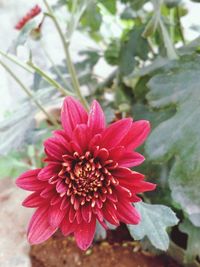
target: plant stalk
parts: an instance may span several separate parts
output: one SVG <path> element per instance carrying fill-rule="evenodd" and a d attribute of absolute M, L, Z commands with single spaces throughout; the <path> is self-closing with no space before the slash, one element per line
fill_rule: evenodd
<path fill-rule="evenodd" d="M 14 63 L 18 66 L 22 68 L 28 72 L 32 74 L 34 74 L 34 70 L 45 80 L 51 85 L 55 87 L 61 94 L 65 96 L 68 95 L 73 95 L 73 93 L 63 88 L 62 87 L 60 84 L 50 77 L 49 76 L 48 74 L 43 71 L 37 66 L 32 63 L 33 62 L 28 62 L 28 64 L 21 63 L 17 58 L 11 55 L 7 54 L 0 50 L 0 55 L 4 56 L 7 59 Z"/>
<path fill-rule="evenodd" d="M 27 64 L 33 69 L 41 76 L 50 84 L 54 86 L 61 94 L 65 96 L 69 95 L 73 95 L 73 93 L 63 88 L 58 82 L 51 78 L 48 74 L 44 72 L 37 66 L 32 62 L 30 60 Z"/>
<path fill-rule="evenodd" d="M 53 21 L 56 28 L 60 37 L 64 50 L 65 53 L 66 63 L 68 70 L 71 76 L 73 86 L 76 93 L 82 103 L 87 110 L 89 109 L 88 106 L 88 104 L 86 100 L 82 94 L 80 89 L 80 85 L 78 80 L 76 71 L 71 59 L 71 57 L 69 51 L 69 40 L 66 41 L 65 37 L 57 20 L 57 19 L 54 14 L 52 9 L 48 3 L 47 0 L 43 0 L 44 3 L 50 15 L 50 17 Z"/>
<path fill-rule="evenodd" d="M 180 36 L 183 43 L 185 46 L 186 43 L 182 27 L 181 22 L 180 14 L 179 9 L 179 7 L 176 7 L 176 12 L 177 20 L 177 24 Z"/>
<path fill-rule="evenodd" d="M 12 71 L 6 64 L 1 61 L 0 60 L 0 64 L 11 76 L 19 85 L 22 89 L 35 104 L 45 115 L 49 120 L 50 122 L 51 120 L 51 123 L 57 127 L 58 125 L 57 121 L 51 116 L 48 113 L 34 96 L 29 88 L 26 87 L 20 80 Z"/>

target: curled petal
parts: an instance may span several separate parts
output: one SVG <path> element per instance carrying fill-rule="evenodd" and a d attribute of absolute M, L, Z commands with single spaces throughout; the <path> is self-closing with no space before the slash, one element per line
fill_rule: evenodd
<path fill-rule="evenodd" d="M 106 128 L 102 134 L 102 146 L 110 149 L 116 146 L 121 145 L 121 142 L 126 134 L 127 134 L 132 124 L 132 119 L 128 118 L 127 118 L 120 120 L 112 124 L 107 128 Z"/>
<path fill-rule="evenodd" d="M 97 101 L 95 100 L 94 100 L 91 107 L 88 119 L 88 126 L 91 130 L 92 134 L 96 134 L 102 131 L 105 127 L 105 118 L 104 113 L 101 107 Z"/>
<path fill-rule="evenodd" d="M 48 157 L 49 157 L 49 162 L 50 160 L 54 161 L 58 161 L 61 162 L 62 160 L 62 155 L 68 154 L 69 152 L 66 146 L 65 148 L 56 138 L 52 137 L 53 138 L 48 138 L 44 143 L 45 151 Z"/>
<path fill-rule="evenodd" d="M 122 141 L 122 145 L 126 147 L 127 150 L 133 150 L 142 144 L 146 139 L 150 132 L 150 125 L 149 121 L 144 120 L 140 120 L 140 121 L 133 122 L 131 127 L 129 131 Z"/>
<path fill-rule="evenodd" d="M 61 117 L 62 125 L 68 137 L 71 137 L 73 131 L 78 124 L 86 124 L 88 119 L 88 114 L 80 103 L 72 97 L 66 97 L 61 111 Z"/>
<path fill-rule="evenodd" d="M 57 163 L 53 163 L 48 165 L 42 169 L 41 170 L 38 175 L 38 179 L 42 181 L 47 181 L 58 174 L 62 167 L 61 164 Z"/>

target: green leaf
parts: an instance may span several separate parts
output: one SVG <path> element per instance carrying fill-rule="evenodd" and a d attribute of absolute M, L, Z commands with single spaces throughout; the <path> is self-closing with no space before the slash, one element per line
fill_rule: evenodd
<path fill-rule="evenodd" d="M 95 3 L 91 2 L 88 6 L 86 10 L 81 19 L 81 25 L 87 28 L 87 27 L 93 32 L 98 31 L 101 25 L 102 21 L 102 16 L 100 12 L 100 9 Z"/>
<path fill-rule="evenodd" d="M 186 253 L 185 254 L 185 263 L 190 263 L 194 261 L 197 256 L 200 256 L 200 228 L 198 227 L 196 227 L 192 224 L 191 224 L 189 220 L 185 220 L 184 222 L 180 224 L 179 228 L 182 232 L 187 234 L 188 236 Z"/>
<path fill-rule="evenodd" d="M 200 173 L 200 166 L 199 162 L 200 154 L 200 144 L 199 140 L 200 132 L 200 93 L 199 89 L 200 79 L 200 57 L 196 55 L 185 57 L 179 61 L 173 63 L 175 64 L 162 74 L 157 75 L 150 80 L 149 85 L 150 91 L 146 96 L 152 108 L 157 108 L 176 107 L 176 114 L 169 119 L 162 122 L 152 133 L 146 143 L 146 151 L 150 159 L 156 162 L 166 162 L 170 159 L 176 159 L 170 172 L 169 179 L 169 184 L 172 192 L 172 196 L 175 201 L 180 204 L 183 210 L 189 215 L 189 219 L 197 226 L 200 226 L 200 197 L 199 199 L 200 185 L 199 181 Z"/>
<path fill-rule="evenodd" d="M 99 0 L 100 4 L 101 2 L 111 14 L 115 14 L 117 10 L 116 7 L 116 0 Z"/>
<path fill-rule="evenodd" d="M 13 153 L 7 156 L 4 156 L 0 158 L 0 179 L 8 177 L 16 177 L 22 172 L 31 167 L 29 165 L 21 159 L 20 154 L 13 154 Z"/>
<path fill-rule="evenodd" d="M 133 70 L 136 64 L 135 56 L 136 58 L 136 56 L 145 61 L 148 57 L 148 44 L 146 39 L 142 37 L 142 34 L 144 30 L 144 27 L 138 26 L 139 27 L 134 27 L 134 29 L 129 32 L 127 37 L 121 47 L 120 56 L 119 61 L 120 59 L 119 65 L 120 71 L 122 75 L 126 76 L 130 74 Z"/>
<path fill-rule="evenodd" d="M 134 239 L 138 240 L 143 239 L 146 235 L 148 238 L 155 247 L 161 250 L 167 250 L 169 245 L 169 238 L 168 234 L 166 230 L 168 227 L 176 225 L 178 222 L 178 220 L 175 214 L 169 207 L 162 205 L 155 205 L 147 204 L 143 202 L 142 202 L 135 204 L 136 209 L 138 210 L 141 215 L 141 222 L 137 225 L 128 225 L 128 226 L 130 233 Z"/>
<path fill-rule="evenodd" d="M 173 8 L 177 6 L 181 3 L 181 0 L 164 0 L 164 2 L 168 8 Z"/>
<path fill-rule="evenodd" d="M 107 64 L 113 65 L 117 65 L 119 62 L 120 43 L 120 41 L 116 39 L 112 40 L 111 41 L 108 45 L 107 48 L 104 53 L 105 60 L 109 63 Z"/>

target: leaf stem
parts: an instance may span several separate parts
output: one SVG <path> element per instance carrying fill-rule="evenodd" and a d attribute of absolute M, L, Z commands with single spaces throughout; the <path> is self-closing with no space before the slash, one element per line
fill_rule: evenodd
<path fill-rule="evenodd" d="M 65 37 L 57 20 L 57 19 L 54 14 L 52 9 L 48 3 L 47 0 L 43 0 L 44 3 L 50 15 L 50 17 L 54 23 L 55 26 L 61 39 L 65 54 L 66 60 L 66 64 L 69 72 L 71 76 L 73 86 L 76 93 L 82 103 L 87 110 L 88 110 L 88 104 L 86 100 L 82 94 L 80 89 L 80 85 L 78 80 L 75 68 L 72 62 L 71 57 L 69 51 L 69 40 L 66 41 Z"/>
<path fill-rule="evenodd" d="M 163 39 L 167 53 L 168 58 L 172 60 L 177 59 L 178 57 L 174 48 L 174 46 L 171 39 L 170 38 L 169 34 L 163 21 L 161 17 L 159 20 L 159 23 L 160 27 L 163 37 Z"/>
<path fill-rule="evenodd" d="M 32 62 L 30 60 L 27 64 L 33 69 L 41 76 L 50 84 L 54 86 L 61 94 L 65 96 L 68 95 L 73 95 L 73 93 L 63 88 L 58 82 L 51 78 L 48 74 L 43 71 L 37 66 Z"/>
<path fill-rule="evenodd" d="M 73 95 L 73 93 L 63 88 L 62 87 L 61 85 L 49 76 L 46 72 L 42 71 L 39 67 L 35 65 L 31 62 L 28 62 L 28 64 L 25 64 L 21 62 L 14 56 L 7 54 L 0 50 L 0 55 L 4 56 L 6 58 L 17 65 L 18 66 L 22 68 L 28 72 L 32 74 L 34 74 L 34 70 L 45 80 L 51 85 L 55 87 L 61 94 L 65 96 L 68 95 Z"/>
<path fill-rule="evenodd" d="M 29 88 L 26 87 L 20 80 L 12 71 L 7 65 L 0 60 L 0 64 L 11 76 L 19 85 L 22 89 L 35 104 L 45 115 L 49 120 L 50 122 L 51 120 L 51 123 L 57 127 L 58 125 L 57 121 L 53 118 L 55 117 L 50 116 L 48 113 L 39 102 L 34 96 Z"/>
<path fill-rule="evenodd" d="M 22 68 L 28 72 L 32 74 L 34 74 L 34 71 L 29 67 L 25 64 L 23 64 L 23 63 L 19 61 L 17 57 L 4 52 L 0 50 L 0 55 L 1 55 L 15 64 Z"/>

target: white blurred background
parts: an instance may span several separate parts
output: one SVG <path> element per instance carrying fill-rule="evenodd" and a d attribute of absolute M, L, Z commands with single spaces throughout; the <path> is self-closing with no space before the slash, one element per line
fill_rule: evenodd
<path fill-rule="evenodd" d="M 15 39 L 18 33 L 14 28 L 15 25 L 20 18 L 31 8 L 38 3 L 43 8 L 42 0 L 0 0 L 0 19 L 1 23 L 0 32 L 0 49 L 6 52 L 12 43 L 13 39 Z M 5 71 L 5 70 L 0 67 L 0 120 L 2 119 L 7 111 L 15 108 L 19 99 L 23 96 L 23 94 L 16 84 Z M 188 15 L 182 18 L 182 24 L 184 28 L 184 32 L 187 40 L 192 40 L 200 34 L 191 28 L 191 26 L 200 25 L 200 4 L 192 2 L 188 0 L 183 0 L 186 6 L 189 10 Z M 62 56 L 62 48 L 59 41 L 55 37 L 55 33 L 52 29 L 51 21 L 47 21 L 43 30 L 45 34 L 43 42 L 45 47 L 51 55 L 55 63 L 60 63 Z M 95 45 L 83 35 L 76 34 L 73 39 L 71 50 L 73 59 L 77 60 L 78 56 L 78 51 L 86 47 L 95 47 Z M 31 49 L 36 56 L 37 63 L 44 68 L 49 67 L 39 43 L 34 41 L 27 44 L 27 47 L 31 47 Z M 112 69 L 108 66 L 100 63 L 97 67 L 97 73 L 104 78 Z M 15 71 L 23 80 L 28 86 L 31 82 L 31 77 L 27 76 L 26 73 L 15 67 Z M 28 49 L 21 48 L 17 51 L 21 59 L 26 59 L 28 55 Z M 55 3 L 55 0 L 49 0 L 50 5 L 51 4 Z"/>

